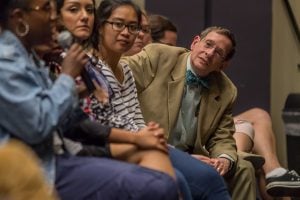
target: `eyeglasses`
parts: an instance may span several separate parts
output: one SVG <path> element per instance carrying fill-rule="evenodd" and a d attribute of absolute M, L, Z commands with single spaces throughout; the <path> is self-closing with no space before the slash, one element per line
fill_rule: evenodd
<path fill-rule="evenodd" d="M 130 33 L 135 35 L 139 33 L 140 29 L 139 25 L 137 24 L 126 24 L 122 22 L 117 22 L 105 21 L 105 23 L 111 24 L 113 30 L 121 32 L 122 31 L 126 28 L 127 28 Z"/>
<path fill-rule="evenodd" d="M 225 50 L 222 49 L 218 47 L 217 46 L 215 42 L 211 40 L 204 40 L 206 39 L 203 40 L 204 44 L 204 48 L 209 49 L 214 49 L 214 55 L 218 57 L 219 59 L 224 60 L 226 59 Z"/>

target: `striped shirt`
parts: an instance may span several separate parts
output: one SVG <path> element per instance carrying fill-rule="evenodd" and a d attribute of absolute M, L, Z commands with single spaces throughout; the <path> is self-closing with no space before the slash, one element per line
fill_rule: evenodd
<path fill-rule="evenodd" d="M 140 107 L 137 96 L 137 92 L 132 72 L 128 65 L 122 64 L 124 79 L 122 83 L 119 83 L 109 66 L 100 60 L 94 67 L 95 73 L 100 75 L 96 76 L 105 80 L 101 80 L 102 84 L 104 81 L 107 85 L 102 88 L 108 88 L 109 92 L 109 101 L 107 104 L 103 104 L 97 100 L 97 98 L 92 94 L 89 98 L 85 98 L 82 106 L 86 113 L 88 113 L 91 119 L 99 121 L 101 124 L 106 125 L 117 128 L 121 128 L 132 131 L 137 131 L 145 126 L 145 123 L 141 112 Z"/>

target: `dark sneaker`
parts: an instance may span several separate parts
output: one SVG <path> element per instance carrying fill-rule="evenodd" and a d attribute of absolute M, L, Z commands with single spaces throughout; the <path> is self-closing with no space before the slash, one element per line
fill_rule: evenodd
<path fill-rule="evenodd" d="M 243 159 L 250 162 L 253 166 L 255 170 L 259 169 L 264 165 L 265 161 L 264 157 L 263 157 L 259 155 L 245 152 L 239 151 L 238 150 L 238 155 Z"/>
<path fill-rule="evenodd" d="M 266 180 L 267 185 L 266 186 L 266 190 L 269 195 L 276 197 L 282 197 L 287 196 L 296 197 L 300 197 L 300 177 L 297 173 L 296 171 L 292 170 L 291 171 L 287 171 L 284 175 L 278 177 L 274 177 L 268 178 Z"/>

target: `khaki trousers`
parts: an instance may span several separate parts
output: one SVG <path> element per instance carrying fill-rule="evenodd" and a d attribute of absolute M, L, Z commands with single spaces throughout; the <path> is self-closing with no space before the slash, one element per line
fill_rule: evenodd
<path fill-rule="evenodd" d="M 236 171 L 234 175 L 228 178 L 225 178 L 231 194 L 233 200 L 256 200 L 256 183 L 255 172 L 253 167 L 251 163 L 245 160 L 239 158 L 237 164 L 237 166 Z"/>

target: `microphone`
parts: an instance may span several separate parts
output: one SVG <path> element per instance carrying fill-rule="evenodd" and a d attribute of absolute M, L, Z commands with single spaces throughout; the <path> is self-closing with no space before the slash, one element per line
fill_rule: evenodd
<path fill-rule="evenodd" d="M 57 40 L 59 44 L 62 48 L 66 50 L 67 49 L 69 49 L 73 42 L 73 38 L 70 32 L 65 30 L 61 32 L 58 35 Z"/>
<path fill-rule="evenodd" d="M 57 40 L 59 44 L 59 45 L 66 51 L 62 52 L 60 56 L 63 58 L 65 57 L 67 53 L 66 52 L 74 42 L 74 39 L 72 35 L 69 31 L 65 30 L 63 31 L 61 31 L 58 35 Z M 89 57 L 89 59 L 82 71 L 81 74 L 82 79 L 84 82 L 87 88 L 89 93 L 91 93 L 96 89 L 93 83 L 90 74 L 87 72 L 91 70 L 87 70 L 92 67 L 90 66 L 95 62 L 93 58 Z"/>

